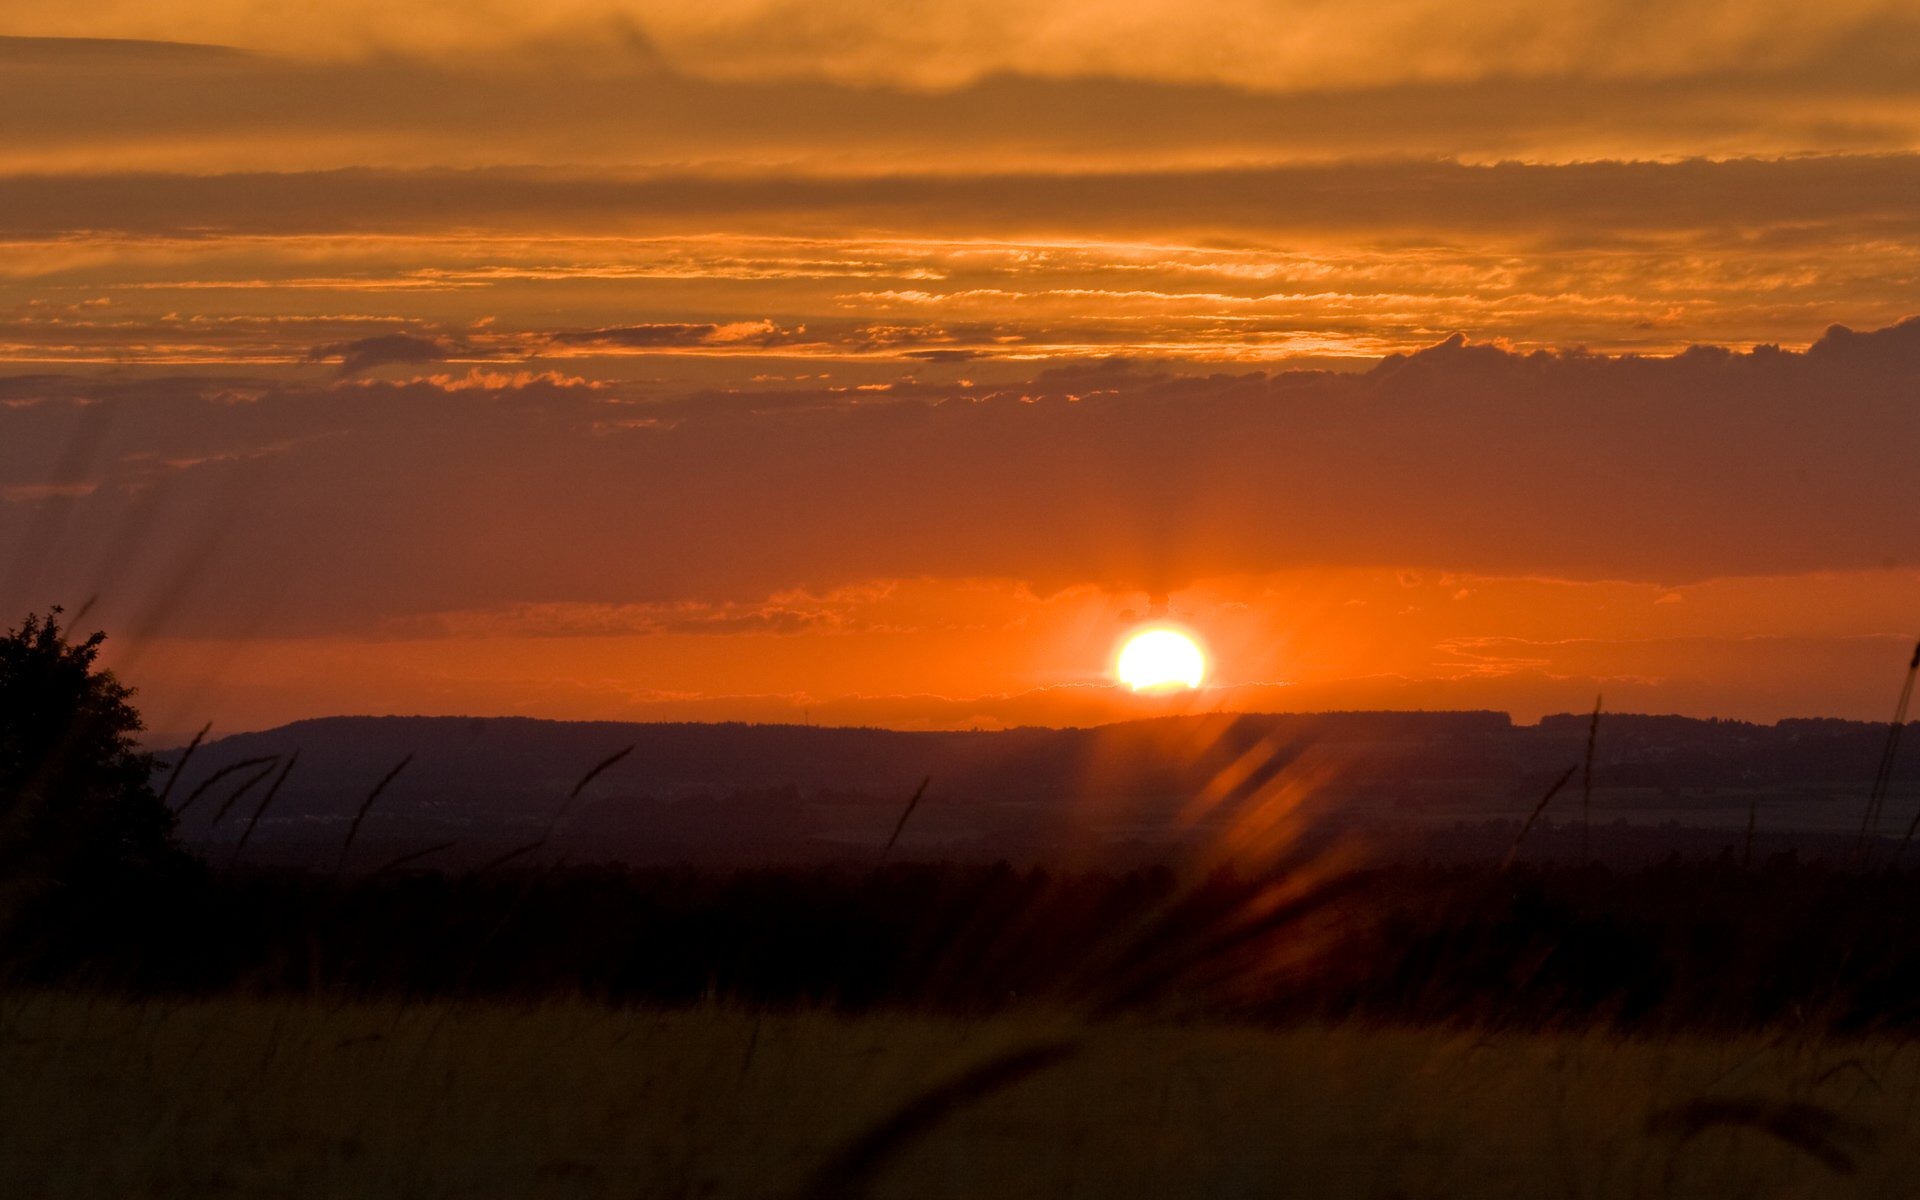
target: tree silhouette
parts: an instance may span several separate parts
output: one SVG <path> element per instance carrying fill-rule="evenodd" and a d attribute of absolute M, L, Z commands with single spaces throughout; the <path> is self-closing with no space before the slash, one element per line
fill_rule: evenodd
<path fill-rule="evenodd" d="M 57 606 L 44 617 L 30 613 L 20 626 L 0 637 L 0 879 L 14 904 L 51 894 L 83 902 L 152 876 L 179 861 L 180 853 L 171 841 L 173 817 L 151 789 L 152 758 L 138 750 L 135 736 L 144 726 L 130 699 L 133 691 L 96 664 L 104 633 L 72 642 L 60 626 Z"/>

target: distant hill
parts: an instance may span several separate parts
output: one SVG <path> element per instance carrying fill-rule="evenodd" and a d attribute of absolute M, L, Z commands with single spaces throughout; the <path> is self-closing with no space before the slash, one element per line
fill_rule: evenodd
<path fill-rule="evenodd" d="M 783 725 L 566 722 L 521 718 L 333 717 L 219 739 L 198 748 L 169 798 L 177 808 L 198 790 L 181 821 L 186 838 L 215 847 L 235 840 L 272 782 L 267 777 L 234 800 L 233 792 L 268 764 L 216 774 L 246 760 L 300 756 L 249 844 L 250 853 L 288 861 L 325 862 L 371 787 L 405 757 L 412 760 L 366 818 L 355 862 L 449 840 L 448 861 L 502 852 L 540 836 L 578 780 L 594 765 L 631 746 L 566 812 L 548 852 L 589 859 L 728 861 L 867 854 L 883 842 L 921 780 L 933 781 L 902 842 L 903 852 L 1040 858 L 1099 850 L 1144 855 L 1208 838 L 1249 808 L 1286 791 L 1291 812 L 1319 828 L 1365 826 L 1442 837 L 1447 830 L 1510 823 L 1532 808 L 1547 783 L 1584 758 L 1589 716 L 1571 713 L 1521 727 L 1499 712 L 1430 713 L 1206 714 L 1075 729 L 921 732 Z M 1750 811 L 1770 839 L 1786 830 L 1841 835 L 1856 821 L 1886 737 L 1885 725 L 1831 720 L 1787 720 L 1773 726 L 1661 716 L 1603 715 L 1595 756 L 1593 818 L 1601 823 L 1744 829 Z M 1904 831 L 1920 781 L 1920 745 L 1899 764 L 1888 823 Z M 164 769 L 180 761 L 178 750 L 160 756 Z M 1567 800 L 1547 820 L 1567 819 Z"/>

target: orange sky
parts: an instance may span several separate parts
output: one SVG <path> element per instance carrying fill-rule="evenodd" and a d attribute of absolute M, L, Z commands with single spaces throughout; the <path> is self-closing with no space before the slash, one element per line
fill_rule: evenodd
<path fill-rule="evenodd" d="M 10 612 L 88 600 L 159 729 L 255 727 L 319 713 L 367 711 L 864 722 L 915 727 L 1090 722 L 1182 705 L 1225 708 L 1490 707 L 1527 717 L 1588 706 L 1729 716 L 1884 715 L 1920 615 L 1919 420 L 1920 288 L 1920 15 L 1910 3 L 1517 3 L 988 0 L 930 6 L 766 2 L 342 3 L 293 9 L 259 0 L 72 4 L 17 0 L 0 13 L 0 602 Z M 1145 702 L 1109 686 L 1113 644 L 1133 623 L 1166 613 L 1196 629 L 1215 656 L 1214 688 Z"/>

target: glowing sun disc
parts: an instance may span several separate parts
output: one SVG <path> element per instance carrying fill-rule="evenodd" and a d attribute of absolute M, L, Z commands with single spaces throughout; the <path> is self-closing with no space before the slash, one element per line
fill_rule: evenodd
<path fill-rule="evenodd" d="M 1120 652 L 1116 666 L 1116 674 L 1121 683 L 1134 691 L 1186 689 L 1198 688 L 1206 673 L 1206 658 L 1194 639 L 1176 630 L 1157 628 L 1138 632 L 1127 640 Z"/>

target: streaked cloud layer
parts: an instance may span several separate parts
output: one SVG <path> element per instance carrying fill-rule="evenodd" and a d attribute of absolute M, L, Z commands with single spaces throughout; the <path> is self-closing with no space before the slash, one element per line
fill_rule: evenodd
<path fill-rule="evenodd" d="M 1920 156 L 1757 161 L 1475 167 L 1441 163 L 1355 164 L 1233 170 L 826 179 L 588 176 L 528 171 L 389 171 L 213 176 L 39 176 L 9 181 L 0 219 L 0 358 L 37 362 L 298 361 L 313 345 L 404 332 L 462 345 L 473 360 L 511 361 L 591 350 L 583 330 L 675 325 L 778 329 L 778 336 L 707 339 L 740 352 L 862 357 L 1150 354 L 1240 360 L 1412 350 L 1456 332 L 1528 345 L 1675 351 L 1693 342 L 1806 344 L 1837 319 L 1868 327 L 1895 322 L 1912 309 L 1920 264 Z M 601 338 L 601 349 L 658 350 L 669 341 Z"/>
<path fill-rule="evenodd" d="M 989 71 L 937 90 L 890 78 L 847 80 L 817 73 L 700 74 L 642 54 L 619 40 L 544 52 L 516 49 L 444 59 L 384 56 L 330 61 L 165 43 L 0 39 L 0 168 L 12 171 L 109 169 L 288 170 L 307 168 L 525 165 L 648 168 L 783 168 L 825 173 L 1219 165 L 1392 156 L 1547 162 L 1915 150 L 1920 140 L 1920 35 L 1860 22 L 1847 37 L 1791 43 L 1736 68 L 1712 57 L 1681 58 L 1673 71 L 1488 69 L 1330 82 L 1284 76 L 1268 89 L 1213 77 L 1053 70 Z"/>
<path fill-rule="evenodd" d="M 937 5 L 811 4 L 795 0 L 723 0 L 694 6 L 663 0 L 553 0 L 535 7 L 512 0 L 337 0 L 324 6 L 289 6 L 267 0 L 100 0 L 81 9 L 53 0 L 14 0 L 0 29 L 15 35 L 211 42 L 335 60 L 406 53 L 449 60 L 592 45 L 610 59 L 626 58 L 718 78 L 810 78 L 948 88 L 998 74 L 1222 82 L 1252 89 L 1293 90 L 1503 77 L 1664 78 L 1711 72 L 1781 71 L 1852 55 L 1876 64 L 1915 32 L 1916 15 L 1900 0 L 1849 0 L 1813 7 L 1781 0 L 1683 0 L 1656 6 L 1625 0 L 1549 8 L 1516 0 L 1485 0 L 1469 6 L 1438 0 L 1375 0 L 1362 4 L 1307 0 L 1041 0 L 965 0 Z"/>

